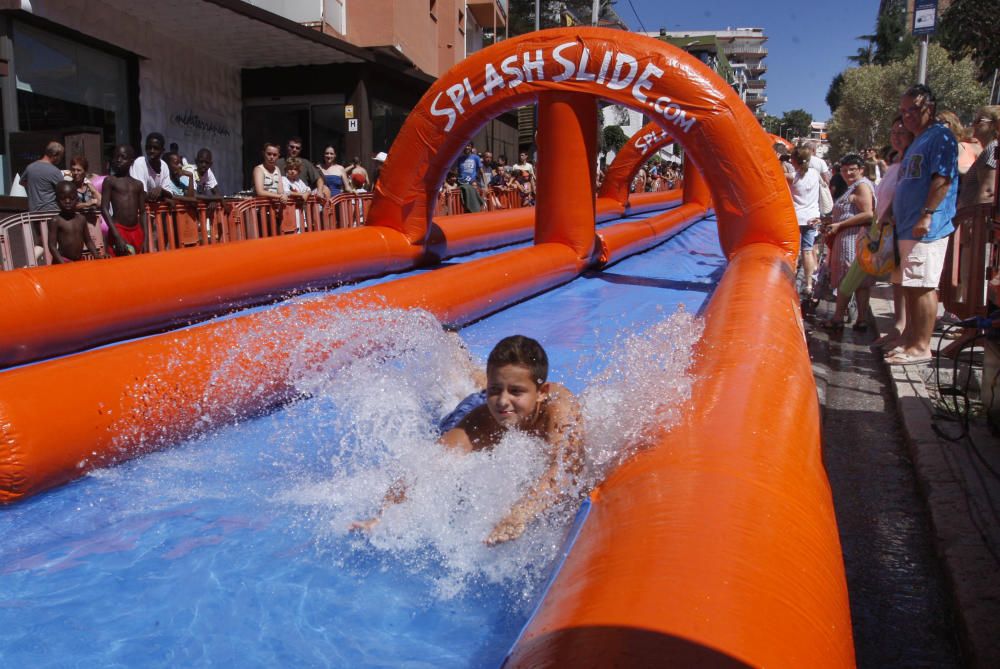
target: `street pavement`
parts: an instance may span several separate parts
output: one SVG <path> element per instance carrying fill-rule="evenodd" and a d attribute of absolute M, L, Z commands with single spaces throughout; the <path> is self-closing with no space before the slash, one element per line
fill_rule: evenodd
<path fill-rule="evenodd" d="M 868 667 L 1000 667 L 1000 439 L 992 434 L 977 402 L 981 373 L 970 373 L 970 364 L 961 362 L 955 376 L 952 359 L 942 358 L 941 365 L 889 366 L 867 345 L 892 325 L 891 289 L 886 285 L 873 288 L 872 314 L 868 332 L 827 333 L 815 324 L 832 313 L 833 304 L 821 302 L 814 317 L 806 317 L 806 326 L 823 415 L 824 458 L 833 490 L 845 559 L 859 667 Z M 962 430 L 966 396 L 972 397 L 968 430 Z M 982 348 L 970 354 L 981 370 Z M 935 334 L 934 349 L 949 345 Z M 969 360 L 970 352 L 961 353 L 961 361 Z"/>

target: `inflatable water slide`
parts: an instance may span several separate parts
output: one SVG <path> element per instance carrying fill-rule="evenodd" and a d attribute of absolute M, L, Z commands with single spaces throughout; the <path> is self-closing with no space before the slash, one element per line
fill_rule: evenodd
<path fill-rule="evenodd" d="M 673 290 L 697 291 L 702 328 L 688 372 L 695 380 L 688 400 L 592 490 L 532 611 L 507 630 L 510 652 L 492 655 L 480 646 L 458 659 L 443 655 L 411 666 L 602 667 L 702 666 L 849 667 L 854 660 L 847 592 L 831 495 L 821 459 L 819 413 L 794 282 L 799 230 L 771 140 L 728 85 L 696 59 L 656 39 L 594 28 L 553 29 L 510 39 L 478 52 L 435 82 L 408 118 L 388 156 L 365 227 L 7 273 L 0 276 L 0 491 L 0 518 L 8 537 L 33 536 L 44 518 L 94 527 L 67 545 L 8 540 L 3 593 L 8 601 L 34 602 L 89 555 L 134 551 L 152 534 L 143 523 L 104 543 L 98 516 L 134 501 L 87 497 L 88 484 L 171 451 L 190 449 L 224 429 L 246 430 L 257 420 L 284 421 L 275 407 L 295 407 L 303 393 L 290 378 L 291 368 L 327 363 L 351 342 L 314 346 L 307 337 L 327 320 L 372 310 L 423 309 L 445 325 L 487 339 L 510 325 L 517 309 L 545 304 L 532 319 L 557 321 L 570 350 L 592 307 L 570 307 L 563 291 L 598 285 L 632 291 L 620 308 L 642 311 Z M 538 109 L 537 206 L 530 209 L 434 218 L 437 190 L 462 147 L 486 121 L 510 109 L 535 102 Z M 299 620 L 306 597 L 298 594 L 294 626 L 256 656 L 262 664 L 287 662 L 294 637 L 301 637 L 329 665 L 357 666 L 364 661 L 325 641 L 353 605 L 344 600 L 315 620 Z M 600 192 L 594 188 L 598 99 L 639 110 L 652 120 L 617 157 Z M 628 194 L 632 175 L 654 151 L 672 141 L 685 150 L 684 193 Z M 227 517 L 193 530 L 155 560 L 169 574 L 169 563 L 240 533 L 259 538 L 266 528 Z M 199 617 L 179 621 L 176 637 L 157 637 L 138 614 L 110 624 L 137 627 L 131 638 L 181 647 Z M 134 595 L 147 609 L 187 596 L 186 588 L 170 580 L 162 599 L 120 584 L 119 601 Z M 708 276 L 713 254 L 719 259 L 711 285 L 665 277 L 662 270 L 689 262 L 691 275 Z M 244 647 L 265 636 L 274 617 L 262 603 L 257 631 L 241 630 Z M 6 647 L 32 657 L 31 633 L 5 632 Z M 363 283 L 273 303 L 287 293 L 366 279 Z M 63 651 L 86 657 L 85 643 L 69 636 Z M 187 507 L 166 516 L 191 521 L 201 510 Z M 366 619 L 357 634 L 395 625 Z M 192 597 L 200 597 L 221 578 L 215 572 Z M 18 615 L 57 621 L 59 617 L 35 611 Z M 275 557 L 258 578 L 270 583 Z M 253 596 L 235 608 L 256 610 Z M 129 567 L 103 565 L 101 575 Z M 632 275 L 627 263 L 645 263 Z"/>

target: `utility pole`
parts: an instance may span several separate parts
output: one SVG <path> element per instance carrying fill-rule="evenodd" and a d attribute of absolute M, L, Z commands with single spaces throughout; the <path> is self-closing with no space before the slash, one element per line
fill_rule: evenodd
<path fill-rule="evenodd" d="M 600 0 L 593 0 L 592 9 L 592 25 L 597 27 L 598 23 L 600 10 Z"/>
<path fill-rule="evenodd" d="M 535 31 L 540 31 L 540 0 L 535 0 Z"/>

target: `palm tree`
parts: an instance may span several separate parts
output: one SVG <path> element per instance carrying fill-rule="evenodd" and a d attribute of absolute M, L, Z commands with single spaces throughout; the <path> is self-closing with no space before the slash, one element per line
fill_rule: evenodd
<path fill-rule="evenodd" d="M 856 54 L 848 57 L 848 60 L 860 66 L 872 65 L 875 54 L 875 45 L 876 35 L 863 35 L 856 38 L 857 39 L 866 42 L 866 45 L 858 48 Z"/>

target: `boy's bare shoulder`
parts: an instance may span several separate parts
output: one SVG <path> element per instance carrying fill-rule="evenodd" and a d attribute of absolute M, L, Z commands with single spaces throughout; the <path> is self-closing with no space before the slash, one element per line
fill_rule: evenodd
<path fill-rule="evenodd" d="M 470 452 L 494 445 L 499 440 L 495 424 L 486 405 L 480 405 L 473 409 L 461 420 L 457 426 L 443 435 L 439 441 L 446 446 L 460 449 L 466 452 Z"/>

